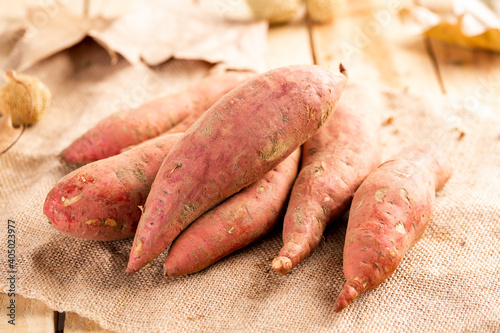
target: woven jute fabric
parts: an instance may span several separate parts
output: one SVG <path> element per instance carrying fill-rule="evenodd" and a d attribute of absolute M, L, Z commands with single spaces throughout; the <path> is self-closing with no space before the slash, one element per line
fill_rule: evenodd
<path fill-rule="evenodd" d="M 124 274 L 133 239 L 99 242 L 72 238 L 53 229 L 42 212 L 45 197 L 56 182 L 74 168 L 61 162 L 57 155 L 71 142 L 104 117 L 122 107 L 132 107 L 168 93 L 180 91 L 208 74 L 211 66 L 204 62 L 175 60 L 153 68 L 129 65 L 125 60 L 111 66 L 107 53 L 92 43 L 86 42 L 35 65 L 27 73 L 39 76 L 53 92 L 53 103 L 45 118 L 38 124 L 28 129 L 15 146 L 0 158 L 0 231 L 0 243 L 3 253 L 0 288 L 4 292 L 8 291 L 7 230 L 8 219 L 16 222 L 16 293 L 40 300 L 54 310 L 75 312 L 113 331 L 132 332 L 435 332 L 500 332 L 500 110 L 482 105 L 480 99 L 467 96 L 415 95 L 386 90 L 378 91 L 351 85 L 345 96 L 381 114 L 381 136 L 384 160 L 413 144 L 436 145 L 448 153 L 454 164 L 454 175 L 437 195 L 434 214 L 424 236 L 407 254 L 394 274 L 377 288 L 363 294 L 341 313 L 333 313 L 333 304 L 343 285 L 342 256 L 346 225 L 345 217 L 330 226 L 316 251 L 289 274 L 280 276 L 271 269 L 271 262 L 282 246 L 280 225 L 264 238 L 198 273 L 178 278 L 167 278 L 162 275 L 165 252 L 146 268 L 131 276 Z"/>

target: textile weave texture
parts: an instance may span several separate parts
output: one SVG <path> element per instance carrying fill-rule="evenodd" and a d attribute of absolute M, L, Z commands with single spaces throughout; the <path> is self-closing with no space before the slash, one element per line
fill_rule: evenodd
<path fill-rule="evenodd" d="M 341 313 L 333 313 L 333 304 L 343 285 L 342 256 L 346 225 L 345 217 L 329 226 L 317 250 L 288 275 L 279 275 L 271 269 L 271 262 L 282 246 L 280 225 L 264 238 L 198 273 L 178 278 L 163 277 L 164 253 L 146 268 L 131 276 L 124 274 L 133 239 L 108 242 L 97 242 L 72 238 L 53 229 L 42 211 L 45 197 L 55 183 L 74 168 L 63 163 L 58 157 L 61 150 L 104 117 L 122 107 L 133 107 L 165 94 L 181 91 L 209 73 L 211 66 L 205 62 L 173 60 L 157 67 L 133 66 L 123 60 L 112 66 L 105 51 L 91 43 L 85 42 L 33 66 L 27 73 L 37 75 L 52 91 L 53 103 L 45 118 L 38 124 L 28 129 L 15 146 L 0 158 L 0 227 L 4 234 L 0 239 L 0 248 L 7 249 L 7 220 L 15 220 L 17 245 L 17 292 L 23 296 L 40 300 L 54 310 L 75 312 L 96 322 L 106 329 L 124 332 L 263 332 L 416 332 L 424 331 L 461 332 L 465 331 L 492 332 L 500 330 L 500 111 L 478 103 L 472 108 L 462 102 L 465 96 L 419 95 L 357 86 L 353 77 L 346 95 L 380 114 L 384 161 L 412 144 L 436 144 L 451 156 L 455 171 L 444 188 L 438 192 L 433 217 L 423 237 L 407 254 L 394 274 L 376 289 L 364 293 Z M 0 291 L 7 292 L 7 261 L 5 257 L 0 274 Z"/>

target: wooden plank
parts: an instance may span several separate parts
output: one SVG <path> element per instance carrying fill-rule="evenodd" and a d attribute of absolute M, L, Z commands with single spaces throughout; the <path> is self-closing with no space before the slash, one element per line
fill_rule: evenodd
<path fill-rule="evenodd" d="M 364 9 L 360 9 L 359 4 L 346 3 L 344 8 L 339 10 L 333 23 L 326 25 L 311 25 L 311 31 L 313 48 L 316 63 L 324 66 L 337 67 L 339 62 L 343 63 L 350 73 L 351 80 L 357 81 L 418 92 L 436 92 L 441 91 L 439 79 L 432 59 L 427 52 L 424 38 L 419 36 L 410 36 L 405 32 L 399 19 L 397 13 L 404 1 L 374 1 L 364 0 L 365 5 Z"/>
<path fill-rule="evenodd" d="M 66 315 L 64 327 L 64 333 L 88 333 L 92 332 L 95 333 L 111 333 L 111 331 L 103 329 L 102 327 L 95 322 L 89 319 L 82 317 L 75 313 L 71 312 L 66 312 Z"/>
<path fill-rule="evenodd" d="M 430 44 L 440 71 L 444 89 L 446 93 L 460 97 L 464 107 L 470 110 L 478 106 L 478 102 L 494 106 L 500 106 L 500 54 L 486 51 L 468 49 L 451 45 L 435 39 L 431 39 Z"/>
<path fill-rule="evenodd" d="M 303 21 L 298 21 L 293 23 L 280 26 L 276 26 L 270 27 L 268 35 L 268 50 L 266 57 L 267 69 L 271 69 L 277 67 L 295 64 L 313 64 L 312 50 L 310 45 L 309 32 L 306 23 Z"/>
<path fill-rule="evenodd" d="M 38 333 L 55 332 L 56 326 L 56 313 L 39 300 L 25 298 L 19 295 L 15 295 L 15 325 L 9 324 L 8 320 L 12 320 L 6 314 L 7 307 L 11 304 L 11 299 L 6 293 L 0 293 L 0 307 L 2 310 L 0 313 L 2 314 L 0 322 L 0 332 L 4 332 L 8 333 L 12 332 L 21 333 Z"/>

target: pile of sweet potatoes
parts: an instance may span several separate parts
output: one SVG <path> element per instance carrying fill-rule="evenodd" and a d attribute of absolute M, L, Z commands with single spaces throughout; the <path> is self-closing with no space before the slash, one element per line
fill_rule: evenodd
<path fill-rule="evenodd" d="M 325 229 L 345 212 L 350 211 L 344 253 L 344 271 L 347 281 L 334 307 L 338 312 L 362 292 L 375 287 L 393 273 L 404 255 L 423 233 L 431 216 L 435 191 L 444 185 L 451 172 L 448 160 L 433 148 L 414 148 L 381 165 L 381 150 L 378 135 L 380 121 L 376 112 L 358 107 L 356 102 L 341 97 L 347 81 L 347 72 L 341 64 L 338 72 L 320 66 L 300 65 L 279 68 L 257 75 L 239 75 L 232 73 L 205 80 L 180 94 L 168 96 L 133 110 L 121 111 L 103 120 L 64 150 L 61 156 L 67 162 L 85 164 L 61 179 L 48 194 L 44 206 L 44 212 L 56 229 L 75 237 L 104 241 L 134 237 L 126 272 L 135 273 L 169 247 L 163 269 L 168 277 L 199 272 L 227 255 L 252 243 L 283 221 L 283 247 L 271 265 L 279 273 L 288 273 L 315 250 Z"/>

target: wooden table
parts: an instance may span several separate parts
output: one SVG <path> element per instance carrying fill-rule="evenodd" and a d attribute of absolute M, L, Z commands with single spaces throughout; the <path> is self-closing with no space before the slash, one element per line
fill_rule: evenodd
<path fill-rule="evenodd" d="M 408 36 L 398 20 L 397 9 L 392 4 L 405 1 L 377 0 L 356 0 L 339 10 L 338 16 L 332 24 L 324 25 L 311 25 L 304 21 L 277 27 L 272 27 L 269 32 L 268 68 L 272 68 L 284 65 L 302 63 L 314 63 L 325 66 L 337 67 L 340 61 L 349 69 L 351 78 L 376 85 L 412 93 L 432 93 L 457 94 L 459 103 L 472 109 L 479 101 L 500 108 L 500 54 L 465 49 L 451 46 L 438 41 L 418 36 Z M 15 328 L 8 324 L 4 317 L 0 322 L 0 332 L 108 332 L 95 323 L 74 313 L 59 313 L 52 310 L 40 301 L 24 298 L 18 295 L 16 305 L 16 324 Z M 0 294 L 0 308 L 5 309 L 9 301 L 7 294 Z"/>

